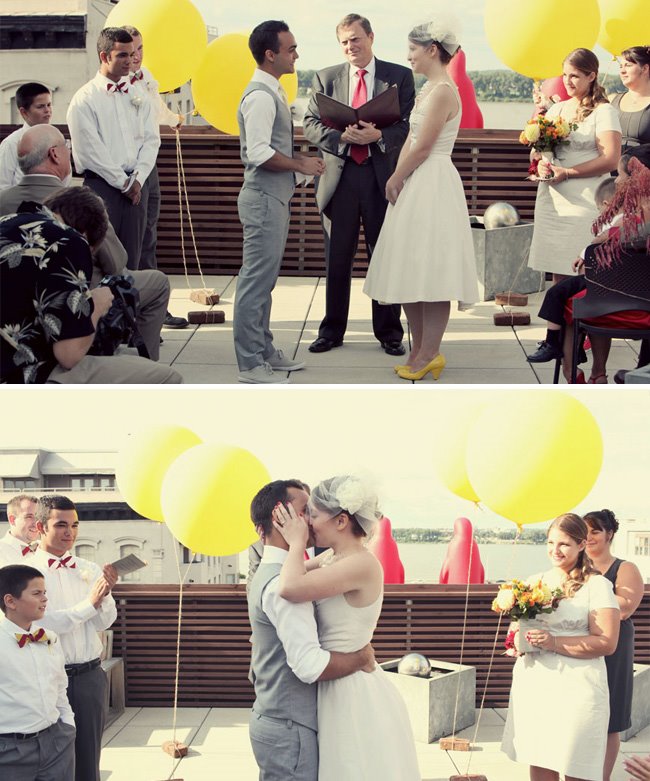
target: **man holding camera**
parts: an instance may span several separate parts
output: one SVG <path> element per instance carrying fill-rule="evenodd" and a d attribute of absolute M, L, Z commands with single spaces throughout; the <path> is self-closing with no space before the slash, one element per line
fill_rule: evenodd
<path fill-rule="evenodd" d="M 129 355 L 97 356 L 88 354 L 93 344 L 96 326 L 100 318 L 108 312 L 113 299 L 110 289 L 104 285 L 89 291 L 88 283 L 92 275 L 91 247 L 99 244 L 105 236 L 108 219 L 102 200 L 88 188 L 71 187 L 60 190 L 44 202 L 53 214 L 31 204 L 0 223 L 0 244 L 3 256 L 0 266 L 0 383 L 108 383 L 143 384 L 178 383 L 183 380 L 175 370 L 146 359 Z"/>
<path fill-rule="evenodd" d="M 57 128 L 43 124 L 27 129 L 18 143 L 18 162 L 24 175 L 20 182 L 0 193 L 0 216 L 15 213 L 20 205 L 26 201 L 42 202 L 62 188 L 71 171 L 70 152 L 65 138 Z M 127 254 L 109 221 L 105 239 L 95 247 L 91 247 L 93 258 L 93 271 L 90 287 L 95 288 L 104 276 L 128 273 L 133 279 L 133 285 L 139 293 L 140 303 L 136 318 L 136 324 L 152 360 L 158 360 L 161 329 L 166 315 L 170 293 L 169 281 L 163 273 L 157 270 L 125 271 Z"/>

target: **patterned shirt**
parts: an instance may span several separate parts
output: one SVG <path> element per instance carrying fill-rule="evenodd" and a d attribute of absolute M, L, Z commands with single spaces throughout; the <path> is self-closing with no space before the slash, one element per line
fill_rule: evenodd
<path fill-rule="evenodd" d="M 79 233 L 58 221 L 48 209 L 33 203 L 23 204 L 19 213 L 0 218 L 0 383 L 44 383 L 57 365 L 53 350 L 54 342 L 88 336 L 94 332 L 91 316 L 94 308 L 89 289 L 92 272 L 92 259 L 88 243 Z"/>

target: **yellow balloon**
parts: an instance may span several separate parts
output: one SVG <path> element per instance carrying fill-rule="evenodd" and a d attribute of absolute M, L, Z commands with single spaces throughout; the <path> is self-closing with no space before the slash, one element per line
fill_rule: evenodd
<path fill-rule="evenodd" d="M 466 457 L 468 437 L 485 404 L 470 408 L 446 409 L 445 414 L 435 421 L 435 428 L 433 438 L 434 445 L 433 456 L 435 470 L 442 483 L 455 495 L 473 502 L 479 502 L 480 498 L 471 483 L 467 472 Z"/>
<path fill-rule="evenodd" d="M 601 16 L 601 25 L 598 43 L 604 48 L 615 56 L 619 55 L 622 51 L 633 46 L 646 45 L 650 35 L 650 0 L 600 0 Z"/>
<path fill-rule="evenodd" d="M 158 82 L 160 92 L 172 91 L 189 81 L 200 62 L 207 47 L 207 29 L 201 13 L 190 0 L 120 0 L 107 17 L 106 27 L 130 25 L 138 29 L 142 35 L 144 56 L 143 64 L 150 70 Z"/>
<path fill-rule="evenodd" d="M 503 392 L 497 401 L 488 405 L 478 418 L 468 439 L 467 470 L 472 484 L 487 507 L 518 525 L 548 521 L 563 513 L 570 511 L 587 496 L 595 482 L 602 466 L 603 444 L 599 426 L 590 411 L 578 399 L 559 391 L 543 391 L 527 394 Z M 497 430 L 525 434 L 525 443 L 499 441 L 496 437 Z"/>
<path fill-rule="evenodd" d="M 181 455 L 167 471 L 162 488 L 162 505 L 166 524 L 175 537 L 190 550 L 207 555 L 225 556 L 237 553 L 245 549 L 258 538 L 250 516 L 251 500 L 260 488 L 270 481 L 270 475 L 262 463 L 247 450 L 234 446 L 219 444 L 203 444 Z"/>
<path fill-rule="evenodd" d="M 243 92 L 250 81 L 256 68 L 256 64 L 248 46 L 248 36 L 240 33 L 230 33 L 211 42 L 192 78 L 192 95 L 196 110 L 215 128 L 231 135 L 239 135 L 237 115 Z M 296 99 L 298 86 L 297 73 L 282 75 L 280 81 L 291 104 Z"/>
<path fill-rule="evenodd" d="M 162 425 L 145 429 L 128 437 L 124 447 L 118 452 L 116 479 L 120 492 L 131 508 L 146 518 L 162 522 L 164 518 L 161 502 L 161 492 L 164 476 L 171 465 L 181 453 L 202 443 L 201 439 L 192 431 L 184 427 L 172 425 Z"/>
<path fill-rule="evenodd" d="M 487 38 L 495 54 L 510 68 L 525 76 L 538 80 L 554 77 L 560 72 L 565 56 L 577 47 L 592 48 L 597 38 L 600 21 L 598 0 L 575 0 L 568 14 L 565 0 L 548 0 L 531 6 L 520 0 L 486 0 L 484 21 Z"/>

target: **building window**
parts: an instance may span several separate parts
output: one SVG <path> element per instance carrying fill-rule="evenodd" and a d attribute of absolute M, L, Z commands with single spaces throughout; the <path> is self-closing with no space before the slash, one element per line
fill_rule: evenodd
<path fill-rule="evenodd" d="M 192 563 L 194 564 L 201 563 L 202 559 L 202 555 L 198 553 L 194 554 L 189 549 L 184 546 L 182 546 L 183 557 L 182 558 L 184 564 L 188 564 Z"/>
<path fill-rule="evenodd" d="M 75 546 L 75 555 L 80 558 L 82 558 L 92 562 L 96 562 L 96 548 L 94 545 L 86 544 L 79 544 Z"/>
<path fill-rule="evenodd" d="M 128 543 L 130 544 L 124 544 L 119 546 L 120 558 L 124 558 L 129 555 L 134 554 L 140 556 L 141 554 L 141 546 L 137 544 Z M 140 581 L 141 570 L 126 574 L 120 578 L 125 582 L 133 582 Z"/>
<path fill-rule="evenodd" d="M 22 491 L 33 490 L 36 486 L 36 480 L 31 478 L 12 478 L 14 479 L 4 478 L 3 481 L 3 487 L 5 491 Z"/>
<path fill-rule="evenodd" d="M 70 483 L 70 489 L 76 491 L 90 491 L 109 490 L 115 487 L 115 477 L 111 475 L 76 475 L 71 478 Z"/>
<path fill-rule="evenodd" d="M 634 552 L 635 556 L 650 556 L 650 534 L 637 534 L 635 538 L 634 548 Z"/>

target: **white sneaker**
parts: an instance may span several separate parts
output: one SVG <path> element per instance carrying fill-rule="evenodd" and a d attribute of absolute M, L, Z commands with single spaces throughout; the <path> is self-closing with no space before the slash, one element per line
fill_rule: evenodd
<path fill-rule="evenodd" d="M 299 370 L 305 367 L 305 361 L 295 361 L 285 356 L 282 350 L 277 349 L 274 355 L 267 359 L 267 362 L 271 367 L 274 370 L 290 372 Z"/>
<path fill-rule="evenodd" d="M 253 384 L 269 384 L 273 383 L 282 384 L 286 384 L 289 382 L 288 378 L 284 377 L 279 374 L 275 373 L 269 363 L 266 362 L 249 370 L 241 371 L 238 377 L 238 382 Z"/>

